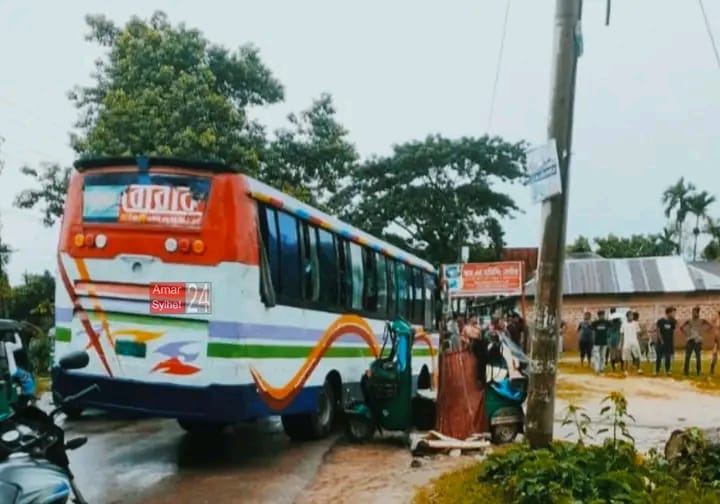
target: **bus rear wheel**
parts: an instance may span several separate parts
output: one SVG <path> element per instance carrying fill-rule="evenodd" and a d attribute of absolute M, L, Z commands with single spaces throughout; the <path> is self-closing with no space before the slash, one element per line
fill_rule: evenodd
<path fill-rule="evenodd" d="M 307 414 L 285 415 L 281 417 L 283 428 L 287 436 L 296 441 L 303 441 L 321 439 L 327 437 L 332 431 L 335 424 L 336 414 L 336 401 L 334 395 L 333 388 L 330 382 L 326 380 L 318 395 L 317 411 Z"/>
<path fill-rule="evenodd" d="M 178 419 L 177 421 L 181 428 L 190 434 L 201 435 L 209 435 L 221 433 L 228 425 L 227 423 L 219 422 L 213 422 L 197 420 Z"/>

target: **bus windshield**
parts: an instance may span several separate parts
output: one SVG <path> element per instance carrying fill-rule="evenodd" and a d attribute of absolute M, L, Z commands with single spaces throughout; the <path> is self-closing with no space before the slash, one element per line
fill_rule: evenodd
<path fill-rule="evenodd" d="M 201 226 L 206 207 L 211 185 L 210 179 L 205 177 L 159 173 L 144 174 L 136 172 L 115 172 L 102 174 L 89 174 L 84 177 L 83 196 L 83 222 L 88 223 L 130 223 L 197 228 Z"/>

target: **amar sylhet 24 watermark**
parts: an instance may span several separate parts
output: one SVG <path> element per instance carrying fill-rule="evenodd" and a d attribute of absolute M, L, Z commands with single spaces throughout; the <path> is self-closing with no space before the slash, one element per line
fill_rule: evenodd
<path fill-rule="evenodd" d="M 211 283 L 207 282 L 158 282 L 150 284 L 149 289 L 150 313 L 159 315 L 188 314 L 212 314 L 212 294 Z"/>

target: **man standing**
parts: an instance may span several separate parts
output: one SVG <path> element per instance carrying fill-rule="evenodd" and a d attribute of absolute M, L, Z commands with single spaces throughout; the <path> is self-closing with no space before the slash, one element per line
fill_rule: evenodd
<path fill-rule="evenodd" d="M 582 368 L 585 359 L 586 357 L 589 368 L 591 365 L 591 360 L 594 342 L 594 331 L 591 320 L 591 312 L 586 312 L 583 319 L 578 326 L 577 331 L 577 335 L 579 343 L 580 355 L 580 363 Z"/>
<path fill-rule="evenodd" d="M 605 311 L 600 309 L 597 313 L 598 319 L 593 322 L 594 336 L 593 357 L 596 373 L 600 374 L 604 373 L 606 362 L 606 353 L 608 345 L 608 341 L 611 322 L 605 319 Z"/>
<path fill-rule="evenodd" d="M 668 377 L 671 373 L 671 360 L 674 347 L 674 335 L 677 323 L 675 316 L 676 311 L 674 307 L 667 307 L 665 311 L 665 317 L 658 320 L 656 324 L 657 332 L 655 344 L 656 354 L 655 375 L 659 374 L 662 360 L 664 360 L 665 373 Z"/>
<path fill-rule="evenodd" d="M 696 365 L 696 373 L 699 377 L 701 373 L 701 356 L 703 336 L 707 330 L 712 330 L 712 326 L 707 320 L 700 318 L 700 307 L 697 306 L 692 309 L 692 318 L 682 326 L 682 330 L 686 338 L 686 342 L 684 366 L 684 375 L 688 377 L 690 361 L 693 354 L 695 355 Z"/>
<path fill-rule="evenodd" d="M 453 313 L 451 317 L 447 323 L 447 339 L 449 351 L 453 352 L 459 350 L 460 350 L 460 332 L 458 320 L 459 316 L 457 313 Z"/>
<path fill-rule="evenodd" d="M 621 331 L 622 349 L 623 359 L 621 362 L 621 368 L 627 376 L 628 370 L 626 366 L 628 367 L 631 361 L 636 368 L 639 375 L 643 372 L 640 367 L 640 349 L 638 336 L 639 330 L 639 325 L 633 316 L 633 312 L 627 311 L 627 321 L 623 325 Z"/>

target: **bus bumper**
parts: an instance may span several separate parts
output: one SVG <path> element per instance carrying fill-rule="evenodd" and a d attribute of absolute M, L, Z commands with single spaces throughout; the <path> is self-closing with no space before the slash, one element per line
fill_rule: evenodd
<path fill-rule="evenodd" d="M 99 409 L 110 413 L 142 417 L 177 418 L 221 422 L 237 422 L 281 414 L 292 414 L 314 411 L 320 387 L 306 387 L 286 410 L 280 412 L 270 410 L 258 395 L 254 384 L 240 385 L 211 385 L 204 387 L 195 387 L 171 384 L 153 383 L 96 376 L 67 372 L 56 367 L 52 369 L 52 390 L 65 398 L 95 384 L 101 389 L 90 393 L 72 405 L 85 409 Z"/>

